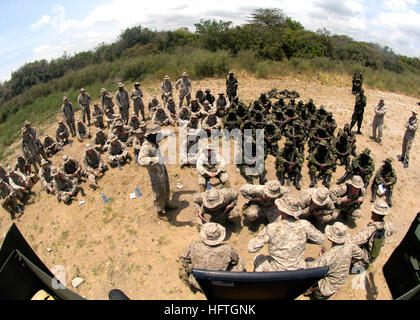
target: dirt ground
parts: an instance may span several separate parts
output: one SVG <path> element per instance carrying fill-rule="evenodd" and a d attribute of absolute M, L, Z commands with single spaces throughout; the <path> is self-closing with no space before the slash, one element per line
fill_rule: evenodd
<path fill-rule="evenodd" d="M 69 206 L 57 202 L 56 197 L 46 194 L 38 182 L 33 189 L 36 195 L 31 198 L 22 216 L 14 220 L 26 239 L 50 270 L 62 265 L 66 270 L 65 279 L 69 288 L 87 299 L 108 299 L 108 292 L 115 288 L 121 289 L 132 299 L 150 300 L 159 299 L 206 299 L 202 293 L 194 293 L 178 279 L 179 256 L 191 242 L 199 239 L 192 203 L 192 196 L 198 189 L 196 169 L 188 168 L 180 169 L 180 165 L 167 165 L 173 200 L 180 208 L 170 214 L 170 223 L 155 219 L 152 193 L 147 172 L 132 161 L 121 170 L 117 168 L 109 170 L 99 182 L 100 188 L 94 192 L 84 183 L 85 197 L 80 196 Z M 367 289 L 357 289 L 352 284 L 356 279 L 351 274 L 345 286 L 331 298 L 339 300 L 392 299 L 382 272 L 382 266 L 403 238 L 420 207 L 420 197 L 416 196 L 420 186 L 418 150 L 419 145 L 417 137 L 412 144 L 410 167 L 406 170 L 398 160 L 393 163 L 398 179 L 393 198 L 394 205 L 386 219 L 394 224 L 396 232 L 386 243 L 378 259 L 367 271 Z M 400 153 L 405 124 L 418 100 L 414 98 L 381 91 L 365 89 L 367 104 L 362 130 L 363 135 L 357 135 L 357 152 L 369 147 L 375 160 L 375 171 L 388 156 L 394 159 Z M 239 76 L 239 97 L 247 102 L 258 97 L 260 93 L 274 88 L 298 91 L 305 103 L 311 97 L 318 108 L 322 105 L 333 112 L 339 128 L 350 121 L 355 99 L 350 86 L 340 87 L 322 85 L 312 82 L 287 78 L 262 80 Z M 225 242 L 232 245 L 246 261 L 246 269 L 252 272 L 254 255 L 247 252 L 248 243 L 257 233 L 251 230 L 241 221 L 240 225 L 234 225 Z M 379 145 L 369 140 L 374 107 L 383 96 L 388 110 L 385 119 L 383 144 Z M 193 82 L 193 90 L 210 88 L 215 96 L 220 91 L 225 91 L 225 79 L 207 79 Z M 370 186 L 362 206 L 363 215 L 357 222 L 357 227 L 350 231 L 353 235 L 365 227 L 370 217 Z M 238 173 L 234 164 L 227 165 L 231 186 L 237 191 L 245 181 Z M 72 146 L 64 146 L 64 153 L 81 161 L 84 149 L 82 144 L 74 140 Z M 9 214 L 1 208 L 0 223 L 0 236 L 6 233 L 12 222 Z M 149 102 L 152 94 L 158 94 L 158 82 L 143 87 L 145 104 Z M 275 179 L 274 158 L 270 155 L 266 162 L 269 179 Z M 306 159 L 303 169 L 302 190 L 310 186 Z M 308 245 L 306 256 L 317 257 L 320 246 Z M 76 289 L 71 286 L 71 280 L 77 276 L 84 278 L 85 282 Z M 38 128 L 38 132 L 45 132 L 55 137 L 55 124 L 47 128 Z M 344 173 L 344 167 L 339 166 L 333 177 L 332 184 Z M 140 198 L 130 199 L 129 195 L 134 192 L 137 185 L 143 194 Z M 61 165 L 61 151 L 51 159 L 54 165 Z M 103 203 L 100 192 L 115 199 L 110 203 Z M 246 201 L 240 194 L 239 199 L 240 208 Z M 184 185 L 183 190 L 176 187 L 178 182 Z M 291 187 L 292 192 L 297 195 L 298 191 Z M 86 203 L 78 205 L 82 199 Z M 94 126 L 89 129 L 94 133 Z M 302 296 L 297 299 L 308 299 Z"/>

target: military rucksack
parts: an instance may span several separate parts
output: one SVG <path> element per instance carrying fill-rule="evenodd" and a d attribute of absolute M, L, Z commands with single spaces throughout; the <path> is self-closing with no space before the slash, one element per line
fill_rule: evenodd
<path fill-rule="evenodd" d="M 385 240 L 385 229 L 380 229 L 382 230 L 376 230 L 372 236 L 373 238 L 373 244 L 372 248 L 370 252 L 370 257 L 371 255 L 372 260 L 375 260 L 379 255 L 381 249 L 384 244 Z"/>

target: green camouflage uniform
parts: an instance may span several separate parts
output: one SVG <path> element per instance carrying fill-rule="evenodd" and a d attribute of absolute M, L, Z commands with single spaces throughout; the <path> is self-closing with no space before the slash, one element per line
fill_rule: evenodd
<path fill-rule="evenodd" d="M 370 155 L 370 149 L 365 148 L 362 153 L 353 159 L 351 165 L 344 176 L 337 181 L 338 185 L 342 183 L 347 179 L 355 175 L 361 176 L 364 182 L 366 189 L 368 185 L 371 177 L 375 168 L 374 160 Z"/>
<path fill-rule="evenodd" d="M 332 145 L 332 150 L 337 160 L 340 160 L 341 165 L 345 165 L 346 171 L 349 166 L 350 164 L 350 157 L 352 149 L 351 145 L 348 141 L 347 139 L 348 137 L 347 133 L 346 133 L 341 130 L 340 129 L 338 136 L 333 140 Z"/>
<path fill-rule="evenodd" d="M 350 131 L 356 123 L 357 122 L 358 131 L 356 132 L 360 133 L 361 126 L 363 120 L 364 110 L 366 106 L 366 97 L 364 94 L 363 88 L 357 96 L 356 95 L 356 100 L 351 122 L 350 127 Z"/>
<path fill-rule="evenodd" d="M 304 160 L 304 154 L 300 152 L 298 148 L 295 146 L 291 140 L 286 140 L 284 148 L 282 152 L 277 155 L 275 164 L 277 176 L 282 185 L 284 185 L 284 178 L 287 173 L 290 180 L 294 179 L 295 186 L 299 191 L 300 189 L 299 181 L 301 177 L 301 171 Z"/>
<path fill-rule="evenodd" d="M 371 202 L 375 202 L 378 186 L 383 183 L 386 189 L 385 193 L 387 200 L 387 202 L 390 207 L 393 205 L 391 200 L 394 186 L 396 184 L 397 180 L 396 172 L 392 166 L 392 160 L 393 159 L 389 158 L 384 161 L 384 165 L 381 166 L 376 173 L 375 177 L 373 180 L 371 188 L 372 188 L 372 197 Z"/>
<path fill-rule="evenodd" d="M 308 160 L 308 166 L 311 178 L 311 183 L 310 187 L 314 187 L 316 184 L 316 173 L 319 172 L 318 177 L 324 176 L 324 180 L 323 183 L 325 187 L 329 188 L 330 184 L 331 175 L 336 168 L 336 158 L 331 150 L 331 146 L 324 141 L 322 141 L 318 146 L 313 153 L 309 155 Z"/>
<path fill-rule="evenodd" d="M 238 81 L 234 76 L 232 72 L 227 78 L 226 81 L 226 90 L 229 101 L 232 102 L 233 100 L 236 96 L 237 95 Z"/>

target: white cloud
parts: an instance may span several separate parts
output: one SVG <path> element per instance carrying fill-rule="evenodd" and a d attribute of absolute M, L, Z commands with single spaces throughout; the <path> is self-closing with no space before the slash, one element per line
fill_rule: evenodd
<path fill-rule="evenodd" d="M 41 27 L 42 25 L 47 24 L 51 21 L 51 17 L 48 15 L 43 15 L 37 22 L 30 25 L 30 28 L 33 30 L 35 30 Z"/>

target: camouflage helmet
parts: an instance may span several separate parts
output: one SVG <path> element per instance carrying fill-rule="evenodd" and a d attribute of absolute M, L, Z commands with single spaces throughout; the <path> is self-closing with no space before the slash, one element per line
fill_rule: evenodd
<path fill-rule="evenodd" d="M 328 143 L 324 140 L 322 140 L 318 143 L 318 147 L 323 147 L 327 148 L 329 147 Z"/>
<path fill-rule="evenodd" d="M 95 149 L 95 145 L 93 144 L 88 143 L 85 147 L 86 151 L 89 151 Z"/>

